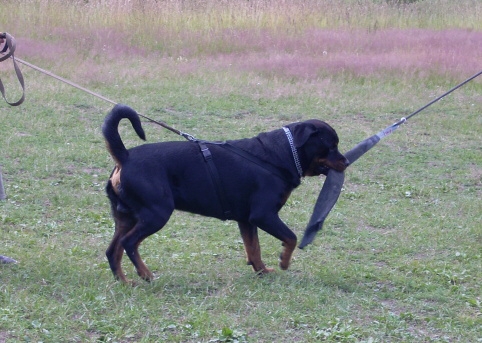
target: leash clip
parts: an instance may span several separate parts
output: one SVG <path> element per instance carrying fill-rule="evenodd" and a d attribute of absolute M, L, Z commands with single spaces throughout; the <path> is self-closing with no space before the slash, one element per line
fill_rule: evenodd
<path fill-rule="evenodd" d="M 185 138 L 189 141 L 194 142 L 199 140 L 197 139 L 192 135 L 181 131 L 180 131 L 179 134 L 180 135 Z"/>

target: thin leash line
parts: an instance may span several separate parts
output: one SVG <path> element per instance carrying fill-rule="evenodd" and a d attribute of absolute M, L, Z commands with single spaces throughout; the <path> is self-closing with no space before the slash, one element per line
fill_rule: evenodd
<path fill-rule="evenodd" d="M 477 73 L 471 77 L 460 83 L 449 90 L 443 94 L 419 109 L 415 111 L 405 118 L 407 120 L 422 111 L 426 108 L 430 106 L 434 103 L 440 100 L 447 95 L 451 93 L 477 77 L 482 74 L 482 70 Z"/>
<path fill-rule="evenodd" d="M 83 91 L 89 94 L 98 98 L 114 105 L 117 105 L 118 103 L 98 93 L 92 91 L 80 85 L 39 67 L 17 57 L 14 58 L 13 55 L 7 57 L 11 58 L 20 63 L 57 80 L 65 83 L 73 87 Z M 194 136 L 176 129 L 161 121 L 156 120 L 149 117 L 145 115 L 138 113 L 139 116 L 145 119 L 169 130 L 191 141 L 196 140 Z M 2 52 L 1 54 L 5 56 L 8 55 Z"/>
<path fill-rule="evenodd" d="M 422 111 L 451 93 L 457 89 L 463 86 L 467 83 L 471 81 L 482 74 L 482 70 L 480 71 L 464 81 L 460 83 L 441 95 L 422 107 L 413 112 L 409 115 L 406 117 L 401 118 L 400 121 L 397 122 L 392 125 L 392 127 L 401 125 L 409 119 Z"/>
<path fill-rule="evenodd" d="M 47 75 L 78 89 L 98 98 L 114 105 L 117 105 L 118 103 L 100 94 L 90 90 L 73 82 L 32 64 L 16 57 L 15 59 L 20 63 L 25 65 L 31 68 Z M 183 132 L 173 128 L 165 123 L 151 118 L 142 114 L 138 113 L 139 116 L 147 120 L 163 127 L 189 140 L 193 140 L 195 138 L 191 135 Z"/>
<path fill-rule="evenodd" d="M 110 103 L 114 105 L 118 104 L 112 100 L 90 90 L 75 83 L 71 81 L 61 77 L 51 72 L 34 65 L 21 59 L 17 57 L 15 59 L 20 63 L 25 65 L 31 68 L 47 75 L 51 77 L 67 84 L 73 87 L 83 91 L 98 98 Z"/>

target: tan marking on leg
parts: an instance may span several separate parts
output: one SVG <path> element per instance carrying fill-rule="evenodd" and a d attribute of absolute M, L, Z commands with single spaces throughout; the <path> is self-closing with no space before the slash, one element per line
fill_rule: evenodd
<path fill-rule="evenodd" d="M 133 219 L 116 211 L 114 212 L 115 230 L 114 235 L 112 240 L 106 252 L 106 255 L 115 278 L 126 284 L 130 283 L 126 277 L 122 269 L 121 262 L 123 257 L 124 251 L 121 242 L 122 238 L 132 229 L 135 223 Z"/>
<path fill-rule="evenodd" d="M 290 264 L 291 257 L 296 247 L 297 241 L 296 239 L 292 240 L 286 241 L 283 244 L 284 248 L 281 254 L 280 259 L 280 268 L 284 270 L 288 269 L 288 268 Z"/>
<path fill-rule="evenodd" d="M 134 265 L 136 266 L 136 270 L 139 277 L 146 281 L 150 282 L 154 279 L 154 275 L 153 274 L 148 268 L 142 259 L 138 251 L 138 248 L 142 241 L 141 239 L 137 244 L 135 249 L 134 256 L 135 261 Z"/>
<path fill-rule="evenodd" d="M 246 254 L 247 264 L 252 266 L 255 272 L 262 274 L 269 273 L 274 270 L 266 267 L 261 258 L 261 253 L 258 236 L 257 228 L 249 224 L 242 223 L 238 223 L 244 244 Z"/>

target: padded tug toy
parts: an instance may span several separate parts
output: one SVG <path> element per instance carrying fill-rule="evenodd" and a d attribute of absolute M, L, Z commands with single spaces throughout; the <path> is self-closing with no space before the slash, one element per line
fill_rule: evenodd
<path fill-rule="evenodd" d="M 335 204 L 341 192 L 345 177 L 344 172 L 340 172 L 330 169 L 328 173 L 315 205 L 311 218 L 307 226 L 302 240 L 299 246 L 302 249 L 313 241 L 318 231 L 320 231 L 326 218 Z M 375 145 L 383 138 L 394 132 L 399 126 L 407 121 L 407 120 L 462 86 L 482 74 L 482 70 L 476 74 L 459 84 L 440 96 L 419 109 L 415 111 L 408 116 L 370 137 L 361 142 L 352 149 L 343 155 L 349 160 L 351 165 Z"/>

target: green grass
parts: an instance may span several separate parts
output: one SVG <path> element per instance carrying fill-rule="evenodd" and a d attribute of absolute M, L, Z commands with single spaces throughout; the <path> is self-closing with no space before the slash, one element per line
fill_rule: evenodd
<path fill-rule="evenodd" d="M 141 254 L 158 279 L 129 288 L 114 281 L 104 254 L 114 229 L 103 188 L 113 165 L 99 130 L 110 105 L 23 66 L 27 87 L 27 101 L 16 109 L 0 103 L 0 164 L 8 198 L 0 203 L 0 253 L 20 261 L 15 265 L 0 265 L 0 342 L 472 342 L 482 341 L 482 276 L 482 220 L 481 81 L 477 79 L 415 117 L 349 168 L 341 197 L 312 246 L 295 252 L 290 270 L 258 278 L 244 262 L 244 250 L 236 224 L 176 212 L 165 228 L 142 243 Z M 97 32 L 85 23 L 88 11 L 75 20 L 80 4 L 70 7 L 62 18 L 55 16 L 44 7 L 67 6 L 58 1 L 20 2 L 19 21 L 3 18 L 7 30 L 19 39 L 18 56 L 64 76 L 117 101 L 129 104 L 141 113 L 159 119 L 200 138 L 218 140 L 253 136 L 261 131 L 275 129 L 288 122 L 312 118 L 324 119 L 338 131 L 342 152 L 436 97 L 469 75 L 453 75 L 443 65 L 429 73 L 402 74 L 396 70 L 361 75 L 355 72 L 316 74 L 306 78 L 286 73 L 289 66 L 267 72 L 238 68 L 242 59 L 221 63 L 216 33 L 209 49 L 185 60 L 157 54 L 154 40 L 147 35 L 150 52 L 139 52 L 129 41 L 121 52 L 109 47 L 101 54 L 103 44 L 122 43 L 116 35 L 92 35 L 94 46 L 86 46 L 73 32 Z M 301 237 L 324 179 L 306 178 L 281 211 L 281 217 Z M 453 2 L 441 1 L 418 1 L 410 10 L 428 23 L 433 17 L 460 19 L 459 12 L 440 12 Z M 264 263 L 276 268 L 281 247 L 278 240 L 260 232 Z M 190 15 L 198 15 L 196 27 L 165 26 L 183 35 L 190 30 L 204 30 L 216 16 L 203 17 L 193 3 Z M 181 139 L 155 125 L 144 123 L 149 142 Z M 12 98 L 18 93 L 9 64 L 0 64 L 0 76 Z M 141 143 L 127 123 L 120 130 L 128 147 Z M 38 22 L 40 33 L 56 26 L 56 43 L 39 33 L 40 42 L 32 40 Z M 248 28 L 253 26 L 251 13 L 238 12 Z M 379 11 L 394 11 L 384 2 L 369 4 Z M 123 266 L 131 279 L 138 279 L 127 260 Z M 287 37 L 301 40 L 303 36 L 290 28 Z M 476 58 L 477 50 L 465 51 L 466 61 Z M 460 11 L 481 2 L 462 1 Z M 228 6 L 217 10 L 241 11 L 229 1 Z M 36 14 L 28 3 L 44 5 Z M 466 21 L 446 27 L 462 28 L 471 21 Z M 248 43 L 238 54 L 253 52 Z M 107 29 L 119 24 L 98 22 Z M 171 17 L 183 23 L 180 11 Z M 433 14 L 421 10 L 433 4 Z M 102 20 L 101 10 L 91 21 Z M 275 2 L 253 2 L 264 7 Z M 408 27 L 418 27 L 407 16 Z M 188 3 L 173 1 L 169 7 Z M 341 21 L 329 27 L 347 26 Z"/>

